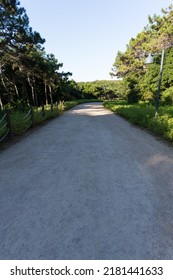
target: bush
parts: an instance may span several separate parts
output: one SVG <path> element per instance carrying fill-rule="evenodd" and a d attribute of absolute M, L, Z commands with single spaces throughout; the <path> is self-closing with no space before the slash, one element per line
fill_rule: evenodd
<path fill-rule="evenodd" d="M 114 102 L 110 102 L 108 101 L 103 103 L 104 106 L 109 109 L 128 120 L 132 123 L 140 126 L 146 128 L 152 132 L 166 139 L 173 141 L 173 110 L 172 106 L 160 106 L 159 109 L 159 114 L 156 118 L 155 115 L 155 107 L 151 105 L 147 104 L 144 103 L 144 102 L 133 105 L 125 104 L 121 104 Z"/>
<path fill-rule="evenodd" d="M 169 105 L 173 105 L 173 87 L 169 87 L 171 88 L 166 89 L 163 93 L 161 97 L 161 101 L 165 102 L 164 103 L 164 104 Z"/>
<path fill-rule="evenodd" d="M 26 112 L 27 111 L 29 110 L 29 107 L 26 101 L 22 99 L 14 101 L 11 102 L 12 104 L 11 103 L 13 110 Z"/>
<path fill-rule="evenodd" d="M 154 99 L 154 93 L 150 91 L 148 91 L 144 93 L 142 97 L 143 100 L 146 101 L 152 102 Z"/>
<path fill-rule="evenodd" d="M 62 112 L 65 110 L 65 102 L 64 101 L 60 101 L 58 105 L 59 106 L 57 106 L 59 111 Z"/>

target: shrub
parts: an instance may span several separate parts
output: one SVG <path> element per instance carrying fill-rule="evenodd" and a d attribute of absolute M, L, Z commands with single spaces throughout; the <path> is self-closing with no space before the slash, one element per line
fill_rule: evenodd
<path fill-rule="evenodd" d="M 173 87 L 169 87 L 171 88 L 166 89 L 163 93 L 161 97 L 161 100 L 165 103 L 163 104 L 169 105 L 173 105 Z"/>
<path fill-rule="evenodd" d="M 169 140 L 173 141 L 173 110 L 172 106 L 160 106 L 159 109 L 159 114 L 156 118 L 155 115 L 155 107 L 149 104 L 145 104 L 144 102 L 132 105 L 127 104 L 121 105 L 116 103 L 116 101 L 114 102 L 108 102 L 108 101 L 103 103 L 104 106 L 109 109 L 130 121 L 132 123 L 148 129 L 149 130 L 160 136 Z"/>
<path fill-rule="evenodd" d="M 57 107 L 58 107 L 59 112 L 63 112 L 65 109 L 65 102 L 63 101 L 61 101 L 59 102 Z"/>
<path fill-rule="evenodd" d="M 143 94 L 142 99 L 145 101 L 149 101 L 150 102 L 154 100 L 154 93 L 150 91 L 147 91 L 147 92 Z"/>

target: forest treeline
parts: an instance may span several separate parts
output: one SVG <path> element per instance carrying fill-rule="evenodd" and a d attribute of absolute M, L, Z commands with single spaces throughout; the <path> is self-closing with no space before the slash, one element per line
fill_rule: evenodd
<path fill-rule="evenodd" d="M 165 50 L 165 55 L 163 67 L 163 73 L 161 87 L 161 97 L 162 101 L 169 104 L 173 104 L 173 5 L 171 5 L 167 8 L 161 10 L 161 15 L 148 16 L 148 23 L 140 33 L 135 38 L 131 38 L 130 42 L 127 44 L 125 52 L 118 52 L 113 65 L 111 75 L 121 78 L 125 89 L 124 94 L 126 99 L 131 103 L 136 102 L 139 100 L 150 101 L 154 100 L 158 87 L 158 81 L 162 50 Z M 149 65 L 145 65 L 145 59 L 149 53 L 154 54 L 154 63 Z"/>
<path fill-rule="evenodd" d="M 29 19 L 26 12 L 25 8 L 21 7 L 19 0 L 1 0 L 0 3 L 0 108 L 7 104 L 13 107 L 19 104 L 29 104 L 37 107 L 43 104 L 52 104 L 62 100 L 66 101 L 84 98 L 93 98 L 110 99 L 123 98 L 127 100 L 131 103 L 141 100 L 154 101 L 157 90 L 160 62 L 161 56 L 158 54 L 155 58 L 154 64 L 145 66 L 144 61 L 149 52 L 154 53 L 160 53 L 165 48 L 165 55 L 162 81 L 161 85 L 162 99 L 165 103 L 173 104 L 173 6 L 171 5 L 167 8 L 162 10 L 162 15 L 149 16 L 148 24 L 144 28 L 136 37 L 131 39 L 126 48 L 125 52 L 118 52 L 110 74 L 120 79 L 105 81 L 83 82 L 77 83 L 71 79 L 72 73 L 62 71 L 63 64 L 52 54 L 47 54 L 44 48 L 45 41 L 38 32 L 33 30 L 29 23 Z"/>
<path fill-rule="evenodd" d="M 1 0 L 0 3 L 0 105 L 1 109 L 5 104 L 10 104 L 11 107 L 22 102 L 38 107 L 41 104 L 53 103 L 60 100 L 65 100 L 72 99 L 79 95 L 77 88 L 77 84 L 72 80 L 69 79 L 73 73 L 68 72 L 66 73 L 60 70 L 64 64 L 58 61 L 53 54 L 48 54 L 45 52 L 44 45 L 45 39 L 42 38 L 40 34 L 32 29 L 29 24 L 29 19 L 25 9 L 20 6 L 20 2 L 17 0 Z"/>

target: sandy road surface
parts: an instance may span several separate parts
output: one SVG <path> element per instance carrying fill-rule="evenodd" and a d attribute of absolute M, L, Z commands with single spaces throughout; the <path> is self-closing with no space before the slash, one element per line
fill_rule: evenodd
<path fill-rule="evenodd" d="M 79 105 L 35 131 L 34 133 L 4 151 L 0 152 L 0 259 L 173 259 L 173 149 L 158 141 L 152 136 L 137 128 L 105 109 L 100 103 Z"/>

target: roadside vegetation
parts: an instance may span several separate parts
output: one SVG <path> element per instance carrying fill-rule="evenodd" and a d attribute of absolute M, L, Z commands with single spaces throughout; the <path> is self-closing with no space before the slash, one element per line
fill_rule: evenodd
<path fill-rule="evenodd" d="M 46 54 L 44 47 L 45 39 L 37 32 L 32 30 L 25 8 L 21 7 L 19 0 L 2 0 L 0 3 L 0 143 L 5 141 L 12 135 L 19 135 L 30 128 L 59 115 L 64 111 L 82 102 L 104 100 L 104 106 L 127 119 L 133 123 L 141 126 L 169 140 L 173 141 L 173 23 L 173 5 L 161 10 L 161 15 L 148 16 L 148 23 L 144 28 L 135 38 L 131 38 L 124 52 L 119 51 L 115 58 L 110 75 L 118 79 L 108 81 L 76 82 L 71 79 L 72 73 L 68 72 L 64 73 L 61 69 L 63 65 L 53 54 Z M 161 57 L 160 53 L 164 48 L 165 52 L 162 79 L 159 100 L 159 114 L 155 118 L 155 102 L 158 91 L 158 82 Z M 145 66 L 145 59 L 150 52 L 154 54 L 154 64 Z"/>
<path fill-rule="evenodd" d="M 82 102 L 92 101 L 98 98 L 91 93 L 82 91 L 76 82 L 70 78 L 72 74 L 71 72 L 63 72 L 61 69 L 63 65 L 53 54 L 47 54 L 44 48 L 45 39 L 29 25 L 29 20 L 25 8 L 21 7 L 19 0 L 2 0 L 0 3 L 0 144 L 16 135 L 20 135 L 27 130 L 50 119 L 59 115 L 64 111 Z"/>
<path fill-rule="evenodd" d="M 64 111 L 68 110 L 73 107 L 79 104 L 90 102 L 95 102 L 100 100 L 94 99 L 77 99 L 79 100 L 71 101 L 61 101 L 52 105 L 43 105 L 39 107 L 27 107 L 27 106 L 21 110 L 21 108 L 15 108 L 17 109 L 12 108 L 8 108 L 0 111 L 0 144 L 2 144 L 6 141 L 7 141 L 11 140 L 17 136 L 21 136 L 22 134 L 28 130 L 37 126 L 44 123 L 46 121 L 54 118 L 61 115 Z"/>
<path fill-rule="evenodd" d="M 136 37 L 130 39 L 124 52 L 118 52 L 112 67 L 111 75 L 121 79 L 124 86 L 124 96 L 129 103 L 137 103 L 139 100 L 152 102 L 154 101 L 158 90 L 158 82 L 161 59 L 161 55 L 163 48 L 165 52 L 162 78 L 160 92 L 160 97 L 162 97 L 167 104 L 171 105 L 173 102 L 173 31 L 173 5 L 170 5 L 168 8 L 162 9 L 161 14 L 148 17 L 148 23 L 140 33 L 138 33 Z M 145 60 L 149 53 L 153 54 L 154 63 L 150 64 L 145 64 Z"/>
<path fill-rule="evenodd" d="M 173 7 L 172 3 L 169 7 L 161 10 L 161 15 L 148 16 L 148 23 L 144 28 L 135 38 L 131 38 L 124 52 L 119 51 L 117 54 L 110 74 L 114 77 L 121 78 L 121 88 L 123 88 L 123 94 L 120 96 L 125 100 L 117 101 L 108 101 L 104 102 L 104 106 L 133 123 L 149 130 L 165 139 L 173 141 L 173 23 Z M 161 55 L 163 48 L 165 52 L 162 78 L 160 90 L 158 86 L 161 59 Z M 145 59 L 149 53 L 153 54 L 154 60 L 153 64 L 145 65 Z M 159 107 L 158 114 L 155 116 L 156 97 L 159 93 Z"/>
<path fill-rule="evenodd" d="M 117 114 L 123 117 L 132 123 L 141 127 L 145 128 L 159 136 L 163 138 L 168 140 L 173 141 L 173 108 L 172 106 L 168 106 L 162 105 L 159 110 L 159 114 L 156 118 L 155 115 L 155 108 L 152 104 L 144 102 L 140 102 L 136 104 L 130 104 L 129 105 L 127 101 L 105 101 L 103 104 L 104 106 L 112 111 Z"/>

